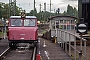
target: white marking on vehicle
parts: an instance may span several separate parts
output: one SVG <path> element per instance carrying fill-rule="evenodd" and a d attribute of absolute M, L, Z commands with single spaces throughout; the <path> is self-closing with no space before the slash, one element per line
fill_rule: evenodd
<path fill-rule="evenodd" d="M 24 38 L 19 38 L 22 40 L 24 40 Z"/>
<path fill-rule="evenodd" d="M 22 35 L 26 35 L 24 34 L 19 34 Z"/>

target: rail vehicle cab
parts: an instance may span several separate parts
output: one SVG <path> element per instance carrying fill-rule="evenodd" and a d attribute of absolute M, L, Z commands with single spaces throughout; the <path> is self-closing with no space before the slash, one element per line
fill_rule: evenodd
<path fill-rule="evenodd" d="M 36 44 L 34 43 L 38 42 L 38 31 L 37 22 L 37 18 L 34 16 L 26 16 L 20 15 L 22 16 L 11 16 L 9 20 L 8 28 L 7 37 L 8 35 L 9 46 L 11 47 L 18 43 L 28 43 L 33 44 L 31 43 Z"/>

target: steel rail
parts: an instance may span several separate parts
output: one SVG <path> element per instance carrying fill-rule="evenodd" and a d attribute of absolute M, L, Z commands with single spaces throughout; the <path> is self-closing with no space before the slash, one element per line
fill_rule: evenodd
<path fill-rule="evenodd" d="M 35 60 L 36 54 L 36 47 L 34 47 L 32 58 L 31 60 Z"/>
<path fill-rule="evenodd" d="M 4 58 L 2 57 L 4 56 L 10 51 L 10 47 L 8 48 L 7 48 L 4 52 L 0 54 L 0 59 Z"/>

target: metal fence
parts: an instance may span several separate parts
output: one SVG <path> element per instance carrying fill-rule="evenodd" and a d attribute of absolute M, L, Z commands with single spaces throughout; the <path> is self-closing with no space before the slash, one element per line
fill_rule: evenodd
<path fill-rule="evenodd" d="M 77 34 L 74 34 L 64 30 L 60 30 L 59 28 L 57 32 L 58 33 L 58 36 L 57 36 L 57 42 L 73 60 L 86 60 L 86 41 L 88 40 L 84 39 L 82 37 L 79 37 Z M 77 40 L 76 38 L 78 38 Z M 73 37 L 73 38 L 72 37 Z M 73 40 L 72 40 L 73 39 Z M 68 41 L 67 41 L 68 40 Z"/>

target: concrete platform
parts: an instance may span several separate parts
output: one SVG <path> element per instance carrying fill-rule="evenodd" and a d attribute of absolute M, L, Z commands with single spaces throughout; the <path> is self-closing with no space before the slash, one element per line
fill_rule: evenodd
<path fill-rule="evenodd" d="M 57 44 L 53 43 L 49 40 L 47 40 L 40 38 L 39 45 L 39 50 L 41 57 L 42 60 L 73 60 L 70 58 L 71 57 L 67 55 L 61 47 Z"/>

